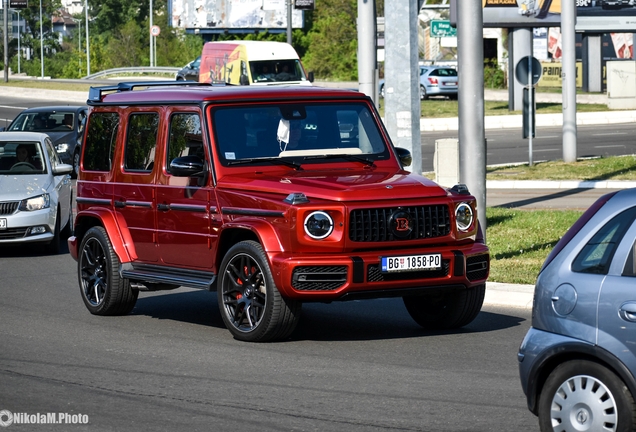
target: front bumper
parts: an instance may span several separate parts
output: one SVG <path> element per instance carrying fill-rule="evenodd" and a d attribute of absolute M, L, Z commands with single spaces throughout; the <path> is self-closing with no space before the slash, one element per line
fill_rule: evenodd
<path fill-rule="evenodd" d="M 4 216 L 0 216 L 0 218 L 6 219 L 6 229 L 0 229 L 0 244 L 9 243 L 18 243 L 45 242 L 52 239 L 55 226 L 55 213 L 51 208 L 28 212 L 19 211 L 13 214 Z M 45 232 L 34 234 L 31 232 L 37 227 L 44 227 Z"/>
<path fill-rule="evenodd" d="M 439 289 L 462 289 L 469 288 L 485 283 L 489 272 L 489 254 L 486 245 L 475 243 L 469 246 L 460 248 L 445 247 L 432 250 L 412 249 L 329 255 L 296 255 L 280 253 L 269 254 L 273 276 L 278 288 L 284 296 L 305 301 L 330 301 L 363 298 L 376 298 L 420 294 L 428 290 Z M 442 253 L 442 269 L 391 273 L 381 272 L 380 260 L 382 256 L 402 256 L 423 254 L 428 253 Z"/>

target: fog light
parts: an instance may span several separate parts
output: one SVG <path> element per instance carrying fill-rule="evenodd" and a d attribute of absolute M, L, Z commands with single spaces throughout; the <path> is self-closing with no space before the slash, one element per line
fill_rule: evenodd
<path fill-rule="evenodd" d="M 45 226 L 37 226 L 31 228 L 30 233 L 32 235 L 43 234 L 47 232 L 47 230 Z"/>

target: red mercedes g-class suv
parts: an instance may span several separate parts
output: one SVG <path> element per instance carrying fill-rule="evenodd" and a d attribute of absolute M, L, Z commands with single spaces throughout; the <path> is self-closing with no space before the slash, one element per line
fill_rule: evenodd
<path fill-rule="evenodd" d="M 429 329 L 456 328 L 470 323 L 481 310 L 489 268 L 489 253 L 478 228 L 476 202 L 463 184 L 448 189 L 403 169 L 412 161 L 408 150 L 394 147 L 370 98 L 355 91 L 308 87 L 218 86 L 185 82 L 137 83 L 91 88 L 88 103 L 90 110 L 77 185 L 75 233 L 69 240 L 70 253 L 77 262 L 80 291 L 87 309 L 95 315 L 123 315 L 132 311 L 140 291 L 173 289 L 182 286 L 217 291 L 219 309 L 225 324 L 235 338 L 246 341 L 280 340 L 289 336 L 298 323 L 302 303 L 400 296 L 414 321 Z"/>

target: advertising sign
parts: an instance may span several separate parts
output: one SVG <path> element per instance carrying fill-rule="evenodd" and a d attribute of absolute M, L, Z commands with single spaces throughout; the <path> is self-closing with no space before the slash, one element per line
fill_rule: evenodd
<path fill-rule="evenodd" d="M 560 26 L 562 1 L 575 1 L 576 11 L 576 18 L 575 31 L 617 32 L 624 31 L 633 32 L 636 27 L 636 3 L 632 0 L 482 0 L 483 10 L 483 19 L 484 27 L 549 27 Z"/>
<path fill-rule="evenodd" d="M 9 8 L 12 9 L 19 9 L 26 8 L 28 7 L 27 0 L 9 0 Z"/>
<path fill-rule="evenodd" d="M 432 20 L 430 28 L 430 37 L 457 37 L 457 29 L 454 27 L 452 27 L 449 20 Z"/>
<path fill-rule="evenodd" d="M 220 33 L 226 30 L 287 29 L 287 7 L 279 7 L 286 2 L 256 0 L 172 0 L 170 9 L 172 26 L 176 28 L 193 29 L 201 33 Z M 303 10 L 292 9 L 292 28 L 303 28 Z"/>
<path fill-rule="evenodd" d="M 537 87 L 562 87 L 562 80 L 561 76 L 562 72 L 562 64 L 559 62 L 541 62 L 542 71 L 541 80 L 538 82 Z M 576 88 L 582 88 L 583 84 L 583 67 L 582 62 L 576 62 Z"/>

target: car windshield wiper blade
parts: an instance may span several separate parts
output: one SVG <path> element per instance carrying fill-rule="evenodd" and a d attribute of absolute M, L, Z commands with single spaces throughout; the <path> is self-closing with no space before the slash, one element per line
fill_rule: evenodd
<path fill-rule="evenodd" d="M 280 158 L 281 157 L 266 157 L 262 158 L 252 158 L 233 160 L 227 162 L 227 165 L 240 165 L 252 163 L 263 162 L 269 162 L 275 164 L 281 164 L 295 169 L 296 170 L 302 170 L 301 164 L 296 162 Z"/>
<path fill-rule="evenodd" d="M 366 165 L 370 166 L 374 166 L 375 164 L 374 160 L 366 157 L 350 154 L 327 154 L 323 155 L 319 155 L 305 156 L 302 160 L 321 159 L 337 159 L 339 158 L 347 160 L 360 162 Z"/>

